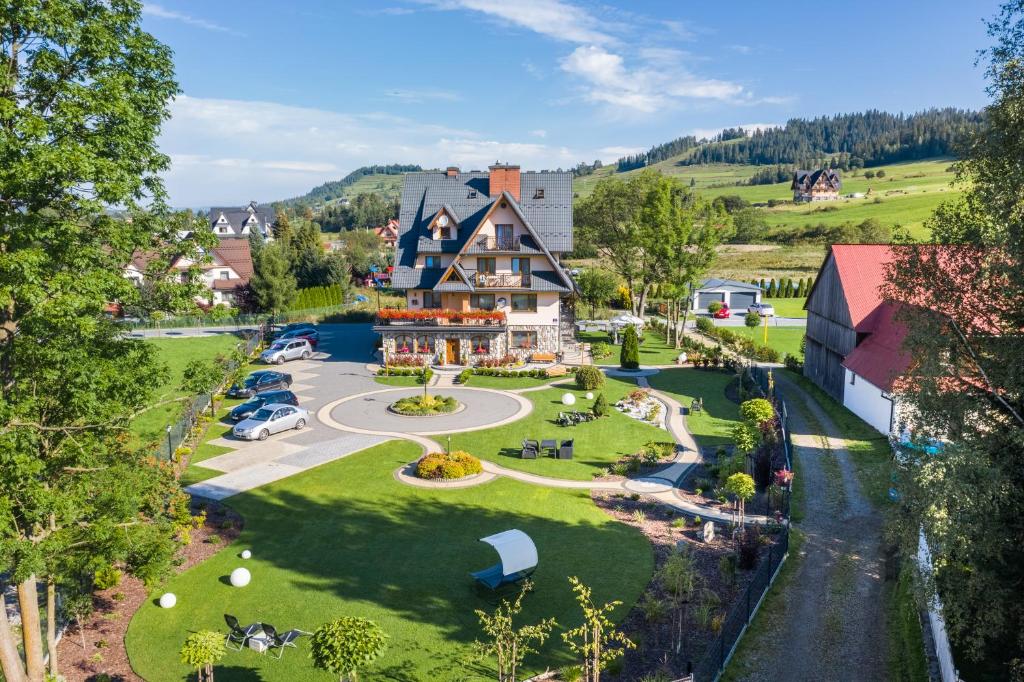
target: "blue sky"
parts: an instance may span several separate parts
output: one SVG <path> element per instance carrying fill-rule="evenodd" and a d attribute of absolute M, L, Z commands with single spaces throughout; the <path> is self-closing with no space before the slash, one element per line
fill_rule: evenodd
<path fill-rule="evenodd" d="M 588 3 L 572 0 L 306 0 L 297 2 L 164 0 L 145 4 L 144 27 L 173 48 L 182 94 L 174 103 L 160 143 L 174 164 L 165 179 L 175 206 L 194 206 L 287 198 L 370 162 L 482 168 L 498 159 L 534 169 L 568 167 L 582 160 L 614 161 L 618 157 L 689 133 L 708 134 L 727 126 L 783 124 L 788 118 L 873 109 L 908 112 L 935 106 L 981 107 L 986 101 L 981 69 L 974 66 L 976 52 L 987 45 L 982 19 L 996 13 L 996 0 L 957 0 L 807 3 L 661 1 Z"/>

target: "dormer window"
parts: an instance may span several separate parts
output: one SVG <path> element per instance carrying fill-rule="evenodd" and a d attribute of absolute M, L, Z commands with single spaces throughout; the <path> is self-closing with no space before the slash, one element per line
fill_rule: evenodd
<path fill-rule="evenodd" d="M 470 189 L 468 193 L 468 197 L 469 199 L 473 199 L 477 198 L 477 190 L 473 189 Z"/>
<path fill-rule="evenodd" d="M 451 226 L 445 226 L 440 228 L 440 239 L 445 240 L 451 239 Z"/>
<path fill-rule="evenodd" d="M 534 195 L 534 199 L 544 199 L 545 194 L 545 190 L 542 188 L 537 188 Z"/>

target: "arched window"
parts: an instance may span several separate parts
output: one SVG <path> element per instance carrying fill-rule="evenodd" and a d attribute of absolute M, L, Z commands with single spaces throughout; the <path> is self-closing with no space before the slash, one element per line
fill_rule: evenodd
<path fill-rule="evenodd" d="M 416 337 L 416 353 L 434 353 L 434 346 L 433 337 L 424 334 Z"/>
<path fill-rule="evenodd" d="M 396 336 L 395 345 L 395 351 L 398 353 L 405 354 L 414 352 L 414 342 L 412 337 L 404 335 Z"/>
<path fill-rule="evenodd" d="M 490 350 L 490 340 L 488 337 L 481 335 L 476 335 L 471 338 L 472 353 L 477 354 L 489 354 Z"/>

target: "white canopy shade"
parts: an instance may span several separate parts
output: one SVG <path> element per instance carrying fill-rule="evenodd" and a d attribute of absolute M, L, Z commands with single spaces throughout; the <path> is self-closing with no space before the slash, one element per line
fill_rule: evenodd
<path fill-rule="evenodd" d="M 538 562 L 538 555 L 536 547 L 531 538 L 522 531 L 516 529 L 511 529 L 479 540 L 488 544 L 496 549 L 501 559 L 503 576 L 509 575 L 536 567 Z"/>
<path fill-rule="evenodd" d="M 645 326 L 645 322 L 642 318 L 626 313 L 628 314 L 623 314 L 616 317 L 611 320 L 612 325 L 616 327 L 624 327 L 632 324 L 638 328 L 642 328 Z"/>

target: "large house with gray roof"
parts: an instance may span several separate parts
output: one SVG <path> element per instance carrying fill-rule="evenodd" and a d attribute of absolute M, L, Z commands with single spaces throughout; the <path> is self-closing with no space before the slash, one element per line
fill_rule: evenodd
<path fill-rule="evenodd" d="M 495 164 L 486 171 L 461 172 L 458 168 L 405 174 L 402 194 L 398 237 L 392 286 L 405 291 L 406 310 L 382 310 L 374 330 L 382 334 L 385 357 L 417 355 L 429 364 L 472 365 L 515 357 L 522 360 L 555 358 L 574 342 L 571 298 L 576 285 L 560 263 L 560 254 L 572 250 L 572 175 L 566 172 L 521 172 L 517 165 Z"/>
<path fill-rule="evenodd" d="M 273 208 L 259 205 L 256 201 L 251 201 L 247 206 L 239 207 L 212 207 L 209 214 L 212 231 L 221 239 L 246 238 L 253 232 L 258 232 L 268 241 L 273 239 L 273 228 L 276 215 Z"/>

